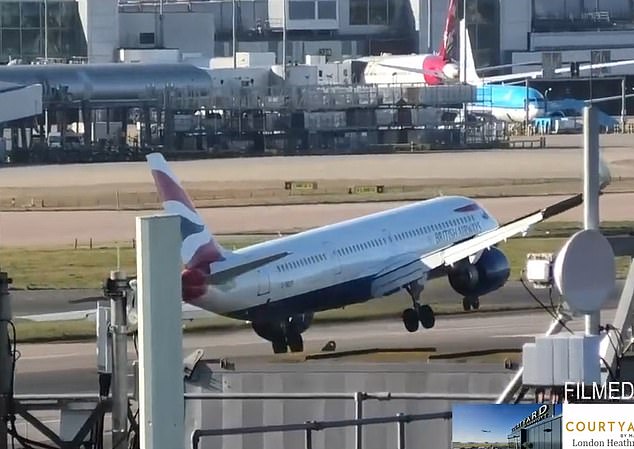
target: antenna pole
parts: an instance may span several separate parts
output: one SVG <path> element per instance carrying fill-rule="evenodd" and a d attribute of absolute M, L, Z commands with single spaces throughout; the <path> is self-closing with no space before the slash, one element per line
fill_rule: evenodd
<path fill-rule="evenodd" d="M 596 110 L 590 105 L 584 107 L 583 115 L 584 125 L 584 171 L 583 194 L 584 205 L 583 209 L 584 215 L 584 229 L 589 230 L 599 230 L 599 192 L 600 184 L 599 167 L 600 163 L 599 150 L 599 131 Z M 600 323 L 600 311 L 585 316 L 585 335 L 598 335 Z"/>

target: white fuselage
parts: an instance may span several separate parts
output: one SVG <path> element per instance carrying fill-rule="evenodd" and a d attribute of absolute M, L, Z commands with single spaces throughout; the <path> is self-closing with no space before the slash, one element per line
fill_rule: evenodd
<path fill-rule="evenodd" d="M 371 278 L 392 260 L 412 256 L 416 258 L 478 234 L 490 231 L 498 227 L 497 221 L 471 199 L 463 197 L 440 197 L 424 201 L 257 244 L 237 251 L 227 261 L 211 264 L 211 272 L 224 270 L 243 260 L 260 258 L 286 251 L 290 254 L 257 270 L 238 276 L 226 284 L 210 285 L 206 295 L 190 303 L 213 312 L 248 320 L 279 312 L 285 314 L 334 308 L 371 299 Z M 470 205 L 467 210 L 455 211 Z"/>

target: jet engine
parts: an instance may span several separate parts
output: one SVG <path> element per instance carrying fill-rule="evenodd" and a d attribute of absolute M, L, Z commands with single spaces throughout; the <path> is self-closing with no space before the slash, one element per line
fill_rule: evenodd
<path fill-rule="evenodd" d="M 449 79 L 457 79 L 459 75 L 459 67 L 454 63 L 447 63 L 443 66 L 442 70 L 443 74 Z"/>
<path fill-rule="evenodd" d="M 476 263 L 472 264 L 468 260 L 464 260 L 455 265 L 448 273 L 448 279 L 451 286 L 458 293 L 466 297 L 476 297 L 487 294 L 500 288 L 505 284 L 509 277 L 510 273 L 510 265 L 508 259 L 502 251 L 494 247 L 484 251 Z"/>

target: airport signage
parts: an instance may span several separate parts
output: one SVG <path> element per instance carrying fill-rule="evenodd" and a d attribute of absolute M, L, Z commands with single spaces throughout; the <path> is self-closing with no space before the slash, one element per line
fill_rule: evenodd
<path fill-rule="evenodd" d="M 544 419 L 551 416 L 552 407 L 546 404 L 543 404 L 536 410 L 513 427 L 512 430 L 513 432 L 519 429 L 524 428 L 535 423 Z"/>

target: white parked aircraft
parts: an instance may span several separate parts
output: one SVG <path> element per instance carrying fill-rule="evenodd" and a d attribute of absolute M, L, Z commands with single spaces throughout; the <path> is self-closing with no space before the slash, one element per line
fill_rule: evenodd
<path fill-rule="evenodd" d="M 218 314 L 250 322 L 257 335 L 271 342 L 275 353 L 303 351 L 302 333 L 310 326 L 314 313 L 389 295 L 405 288 L 412 298 L 412 306 L 403 311 L 402 318 L 406 329 L 414 333 L 421 323 L 424 328 L 434 327 L 434 313 L 429 306 L 420 302 L 424 284 L 431 279 L 445 275 L 454 289 L 464 297 L 464 310 L 479 309 L 479 297 L 502 287 L 510 275 L 509 259 L 495 245 L 514 235 L 524 232 L 532 225 L 581 204 L 580 194 L 502 225 L 473 199 L 457 196 L 440 197 L 283 237 L 232 251 L 222 247 L 205 224 L 160 152 L 146 156 L 166 213 L 180 215 L 181 221 L 183 270 L 182 274 L 183 300 L 187 303 Z"/>

